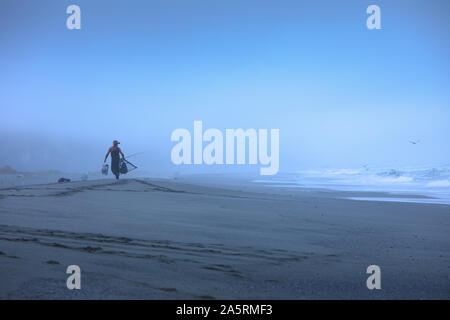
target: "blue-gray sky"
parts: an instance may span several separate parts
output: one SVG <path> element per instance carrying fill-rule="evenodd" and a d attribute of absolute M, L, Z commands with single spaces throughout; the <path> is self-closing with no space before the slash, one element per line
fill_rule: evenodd
<path fill-rule="evenodd" d="M 356 167 L 366 164 L 381 166 L 427 165 L 449 163 L 448 139 L 450 135 L 450 34 L 450 1 L 378 0 L 317 1 L 257 0 L 180 0 L 140 1 L 62 0 L 48 1 L 0 0 L 0 134 L 2 149 L 0 165 L 8 164 L 22 170 L 53 169 L 80 171 L 98 169 L 112 140 L 119 139 L 126 153 L 148 151 L 138 160 L 143 168 L 164 172 L 176 170 L 170 160 L 170 133 L 180 126 L 192 130 L 193 120 L 202 120 L 205 128 L 280 128 L 280 172 L 321 167 Z M 82 14 L 82 30 L 67 30 L 65 9 L 72 4 L 80 5 Z M 366 9 L 372 3 L 381 7 L 381 30 L 368 30 Z M 407 141 L 419 138 L 422 142 L 414 146 Z"/>

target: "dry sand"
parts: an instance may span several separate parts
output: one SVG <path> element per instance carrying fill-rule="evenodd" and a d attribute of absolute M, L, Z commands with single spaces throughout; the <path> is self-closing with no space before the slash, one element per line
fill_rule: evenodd
<path fill-rule="evenodd" d="M 245 299 L 368 299 L 409 298 L 413 299 L 450 298 L 450 205 L 358 201 L 343 199 L 350 196 L 371 197 L 379 194 L 338 192 L 325 190 L 261 188 L 244 183 L 230 183 L 170 180 L 126 179 L 118 181 L 108 180 L 19 186 L 0 189 L 0 299 Z M 368 290 L 366 286 L 366 268 L 373 263 L 381 267 L 381 290 Z M 66 285 L 66 267 L 74 264 L 81 267 L 81 290 L 67 290 Z"/>

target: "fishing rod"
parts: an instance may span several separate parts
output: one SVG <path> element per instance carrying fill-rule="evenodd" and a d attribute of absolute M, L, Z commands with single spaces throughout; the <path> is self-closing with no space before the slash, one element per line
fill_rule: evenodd
<path fill-rule="evenodd" d="M 145 151 L 141 152 L 135 153 L 134 154 L 126 156 L 127 159 L 131 157 L 145 153 Z"/>

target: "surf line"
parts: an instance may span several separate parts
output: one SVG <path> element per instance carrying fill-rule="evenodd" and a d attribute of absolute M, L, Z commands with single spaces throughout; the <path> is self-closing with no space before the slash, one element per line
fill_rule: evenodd
<path fill-rule="evenodd" d="M 260 164 L 260 175 L 274 175 L 278 173 L 279 167 L 279 129 L 270 129 L 270 156 L 268 153 L 268 129 L 248 129 L 244 131 L 243 129 L 225 129 L 225 151 L 224 148 L 224 136 L 221 130 L 210 128 L 203 132 L 203 121 L 196 120 L 194 123 L 193 146 L 193 153 L 192 150 L 192 140 L 190 130 L 183 128 L 179 128 L 174 130 L 171 135 L 171 141 L 178 142 L 172 149 L 171 154 L 171 160 L 175 165 L 190 164 L 200 165 L 204 164 L 211 165 L 215 164 L 220 165 L 232 165 L 236 164 L 241 165 L 246 164 L 246 142 L 248 139 L 248 164 L 253 165 Z M 203 147 L 203 142 L 210 142 L 204 148 Z"/>

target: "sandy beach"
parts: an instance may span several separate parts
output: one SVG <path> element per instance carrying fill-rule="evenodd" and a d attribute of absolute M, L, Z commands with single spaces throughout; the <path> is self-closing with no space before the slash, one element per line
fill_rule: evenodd
<path fill-rule="evenodd" d="M 305 188 L 289 189 L 260 187 L 241 181 L 226 183 L 210 180 L 181 179 L 175 180 L 135 178 L 116 181 L 110 179 L 5 187 L 0 190 L 0 299 L 339 299 L 450 299 L 450 205 L 349 200 L 348 197 L 386 197 L 393 196 L 362 192 L 344 192 Z M 366 286 L 366 267 L 374 264 L 381 267 L 381 290 L 368 290 Z M 81 269 L 81 290 L 68 290 L 66 286 L 66 267 L 77 264 Z"/>

